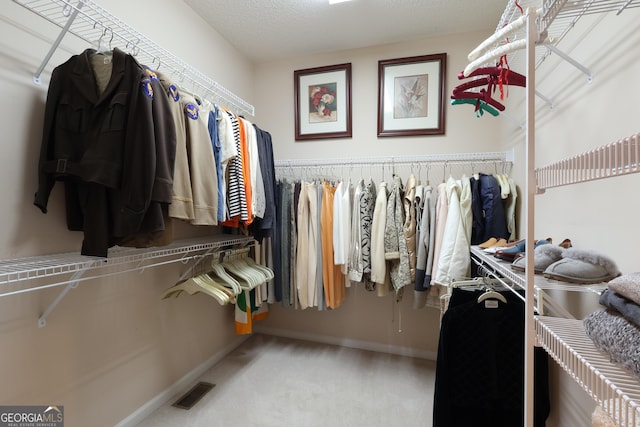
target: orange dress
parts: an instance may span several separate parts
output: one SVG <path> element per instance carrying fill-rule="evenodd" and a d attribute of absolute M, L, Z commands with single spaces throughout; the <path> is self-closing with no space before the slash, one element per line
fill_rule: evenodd
<path fill-rule="evenodd" d="M 339 307 L 344 299 L 344 277 L 341 271 L 341 265 L 334 265 L 333 230 L 333 201 L 336 188 L 326 182 L 322 184 L 324 192 L 322 200 L 321 222 L 323 275 L 323 286 L 325 297 L 327 307 L 334 309 Z"/>

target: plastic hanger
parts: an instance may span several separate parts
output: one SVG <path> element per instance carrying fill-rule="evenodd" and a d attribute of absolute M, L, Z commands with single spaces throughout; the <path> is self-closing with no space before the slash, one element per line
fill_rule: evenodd
<path fill-rule="evenodd" d="M 236 259 L 231 262 L 234 268 L 242 274 L 245 275 L 252 284 L 252 287 L 255 287 L 265 283 L 266 281 L 266 277 L 263 273 L 252 267 L 247 264 L 244 259 Z"/>
<path fill-rule="evenodd" d="M 258 284 L 254 276 L 249 273 L 247 273 L 240 268 L 231 260 L 230 260 L 220 264 L 225 271 L 239 283 L 240 287 L 244 290 L 250 290 L 255 288 Z"/>
<path fill-rule="evenodd" d="M 206 275 L 202 275 L 194 277 L 193 280 L 207 294 L 213 297 L 222 305 L 226 305 L 229 301 L 228 295 L 223 291 L 215 286 L 211 281 L 209 277 L 205 274 Z"/>
<path fill-rule="evenodd" d="M 486 76 L 486 78 L 475 79 L 467 83 L 471 86 L 465 88 L 469 88 L 479 86 L 490 83 L 488 79 L 499 79 L 502 75 L 503 83 L 513 85 L 524 87 L 526 86 L 526 76 L 510 69 L 499 66 L 494 66 L 490 67 L 480 67 L 470 74 L 465 76 L 463 72 L 458 73 L 458 79 L 462 80 L 466 78 L 473 77 Z"/>
<path fill-rule="evenodd" d="M 451 99 L 451 105 L 457 105 L 466 104 L 475 105 L 476 109 L 475 108 L 476 116 L 478 117 L 482 116 L 485 111 L 494 116 L 499 116 L 499 111 L 494 108 L 483 101 L 478 99 L 472 99 L 468 98 L 466 99 Z"/>
<path fill-rule="evenodd" d="M 230 262 L 227 266 L 232 274 L 238 275 L 246 279 L 250 284 L 251 289 L 261 285 L 267 282 L 267 279 L 264 273 L 250 266 L 246 263 L 244 259 L 237 259 Z"/>
<path fill-rule="evenodd" d="M 95 50 L 95 54 L 103 55 L 111 57 L 112 51 L 111 45 L 113 38 L 113 31 L 108 27 L 104 27 L 103 31 L 96 43 Z M 111 36 L 108 42 L 106 42 L 105 37 L 107 31 L 111 33 Z"/>
<path fill-rule="evenodd" d="M 202 288 L 208 293 L 216 298 L 221 305 L 224 305 L 230 302 L 232 299 L 235 300 L 235 295 L 230 291 L 223 286 L 216 282 L 209 274 L 204 274 L 199 276 L 194 277 L 194 281 Z"/>
<path fill-rule="evenodd" d="M 252 258 L 247 257 L 242 260 L 251 267 L 259 271 L 263 274 L 264 274 L 266 280 L 268 281 L 274 279 L 274 272 L 269 268 L 260 264 L 255 262 Z"/>
<path fill-rule="evenodd" d="M 233 291 L 235 295 L 239 295 L 242 291 L 240 284 L 235 278 L 228 274 L 222 265 L 213 262 L 212 267 L 213 271 L 209 274 L 212 274 L 222 281 L 223 284 L 228 285 Z"/>
<path fill-rule="evenodd" d="M 465 91 L 461 91 L 452 93 L 451 99 L 470 99 L 483 101 L 488 104 L 494 107 L 500 111 L 504 111 L 505 109 L 504 105 L 492 98 L 490 92 L 485 89 L 481 89 L 479 92 Z"/>
<path fill-rule="evenodd" d="M 506 304 L 507 302 L 506 298 L 501 293 L 497 292 L 491 288 L 487 288 L 487 290 L 482 294 L 478 297 L 477 302 L 480 303 L 488 299 L 496 299 Z"/>
<path fill-rule="evenodd" d="M 199 277 L 194 277 L 173 286 L 165 291 L 162 296 L 162 299 L 166 299 L 170 297 L 177 296 L 183 291 L 191 295 L 201 292 L 205 293 L 215 298 L 219 303 L 223 304 L 227 303 L 224 298 L 218 291 L 212 289 L 203 282 L 201 281 Z"/>

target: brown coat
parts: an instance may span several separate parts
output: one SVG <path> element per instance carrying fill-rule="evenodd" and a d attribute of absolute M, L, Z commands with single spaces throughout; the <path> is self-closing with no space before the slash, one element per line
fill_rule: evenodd
<path fill-rule="evenodd" d="M 70 230 L 84 230 L 85 236 L 82 253 L 86 255 L 106 256 L 107 249 L 117 238 L 137 233 L 144 220 L 154 228 L 163 228 L 162 209 L 152 203 L 171 203 L 175 149 L 175 128 L 172 121 L 164 119 L 168 112 L 167 100 L 156 79 L 146 73 L 133 57 L 117 49 L 113 51 L 111 77 L 103 92 L 99 93 L 89 59 L 95 51 L 88 49 L 54 69 L 48 91 L 38 172 L 39 184 L 34 203 L 46 214 L 48 199 L 56 181 L 65 181 L 67 216 L 67 224 Z"/>

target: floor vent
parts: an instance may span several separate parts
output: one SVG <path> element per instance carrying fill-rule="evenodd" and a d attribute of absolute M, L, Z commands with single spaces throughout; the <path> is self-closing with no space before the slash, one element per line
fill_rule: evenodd
<path fill-rule="evenodd" d="M 206 394 L 216 385 L 205 382 L 199 382 L 187 392 L 176 401 L 172 406 L 183 409 L 190 409 Z"/>

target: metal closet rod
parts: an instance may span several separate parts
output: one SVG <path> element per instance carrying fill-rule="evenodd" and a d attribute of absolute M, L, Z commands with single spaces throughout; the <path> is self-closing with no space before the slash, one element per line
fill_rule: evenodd
<path fill-rule="evenodd" d="M 431 155 L 372 157 L 352 158 L 318 159 L 287 159 L 275 161 L 275 167 L 283 168 L 288 167 L 332 166 L 345 167 L 359 165 L 409 165 L 421 163 L 432 163 L 452 164 L 482 162 L 490 162 L 513 163 L 513 152 L 485 152 L 483 153 L 439 154 Z"/>
<path fill-rule="evenodd" d="M 40 84 L 40 75 L 67 32 L 72 34 L 91 45 L 100 40 L 109 44 L 109 48 L 116 46 L 136 57 L 142 63 L 171 77 L 178 85 L 186 80 L 192 85 L 191 90 L 206 99 L 212 98 L 225 107 L 234 110 L 238 113 L 254 116 L 255 112 L 254 106 L 247 102 L 201 72 L 157 44 L 98 5 L 92 0 L 12 0 L 16 3 L 56 25 L 62 29 L 34 76 L 34 82 Z"/>

